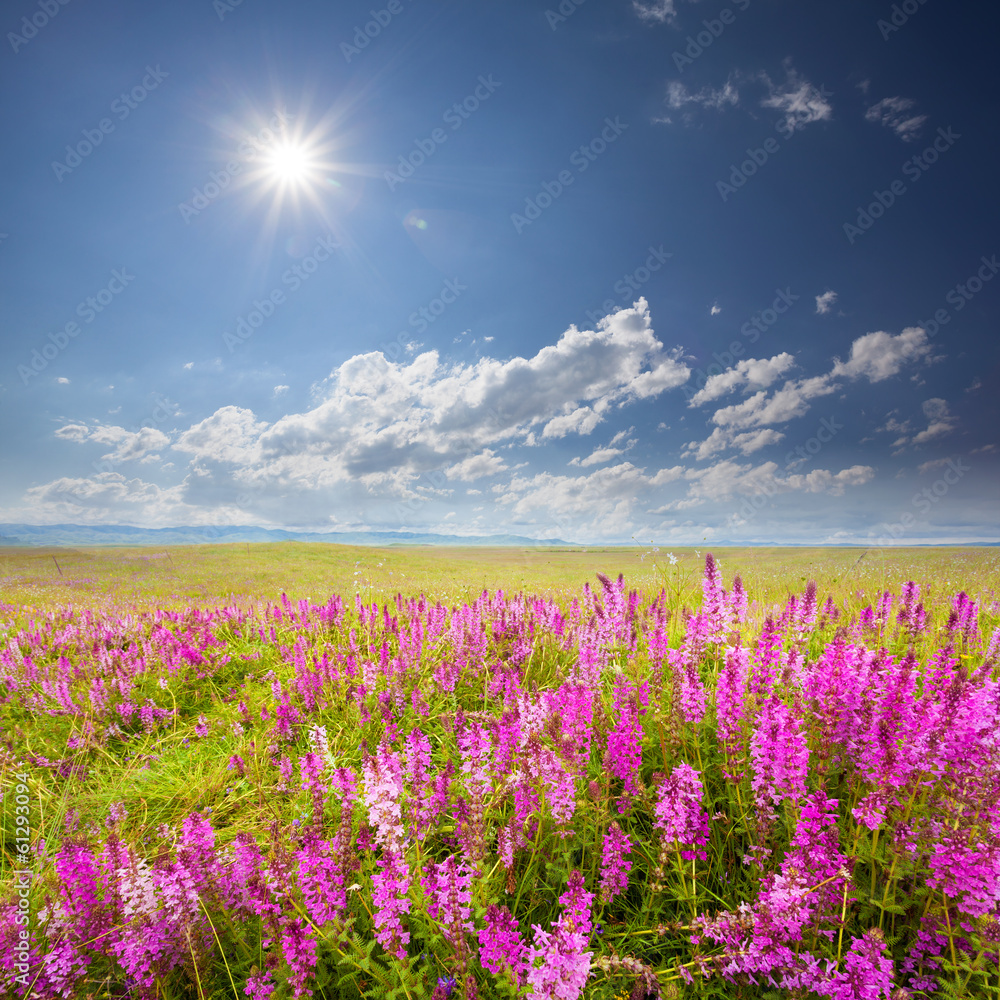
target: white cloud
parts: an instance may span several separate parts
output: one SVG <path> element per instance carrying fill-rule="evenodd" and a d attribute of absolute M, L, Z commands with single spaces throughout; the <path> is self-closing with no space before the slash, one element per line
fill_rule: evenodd
<path fill-rule="evenodd" d="M 696 92 L 691 92 L 679 81 L 669 81 L 667 88 L 667 105 L 675 110 L 690 104 L 694 104 L 719 110 L 727 106 L 736 106 L 739 102 L 739 89 L 732 77 L 721 89 L 706 87 Z"/>
<path fill-rule="evenodd" d="M 130 479 L 120 473 L 106 472 L 87 478 L 64 477 L 26 491 L 24 498 L 26 512 L 35 523 L 53 523 L 61 520 L 76 523 L 161 523 L 166 518 L 178 523 L 206 523 L 206 513 L 183 507 L 179 500 L 179 488 L 164 489 L 136 478 Z"/>
<path fill-rule="evenodd" d="M 54 431 L 57 438 L 79 442 L 86 440 L 91 430 L 87 426 L 78 424 L 69 424 Z"/>
<path fill-rule="evenodd" d="M 928 420 L 928 427 L 914 436 L 911 443 L 915 445 L 920 445 L 948 435 L 956 428 L 959 419 L 950 412 L 948 403 L 944 399 L 938 398 L 931 398 L 922 404 L 923 413 Z"/>
<path fill-rule="evenodd" d="M 927 115 L 917 115 L 909 113 L 916 103 L 911 99 L 897 96 L 884 99 L 868 108 L 865 114 L 865 120 L 890 128 L 905 141 L 912 141 L 918 136 L 923 125 L 927 119 Z"/>
<path fill-rule="evenodd" d="M 716 304 L 712 304 L 710 311 L 710 315 L 714 316 L 720 314 L 722 310 L 720 306 Z"/>
<path fill-rule="evenodd" d="M 826 314 L 830 312 L 833 305 L 836 303 L 838 296 L 837 292 L 829 290 L 815 297 L 817 314 Z"/>
<path fill-rule="evenodd" d="M 652 474 L 627 462 L 582 475 L 563 476 L 545 472 L 530 476 L 514 476 L 508 484 L 494 487 L 499 502 L 516 522 L 527 523 L 541 533 L 573 533 L 566 525 L 587 518 L 578 529 L 596 535 L 622 535 L 635 528 L 636 514 L 659 515 L 757 494 L 802 493 L 841 495 L 846 488 L 864 484 L 874 476 L 873 468 L 858 465 L 838 472 L 817 469 L 807 474 L 779 476 L 777 464 L 769 462 L 756 466 L 725 460 L 703 470 L 677 466 L 661 469 Z"/>
<path fill-rule="evenodd" d="M 911 420 L 901 421 L 891 414 L 884 425 L 878 428 L 878 431 L 893 433 L 899 435 L 892 443 L 892 447 L 897 449 L 893 454 L 898 454 L 910 445 L 921 445 L 948 435 L 958 426 L 958 418 L 950 410 L 948 403 L 943 399 L 935 397 L 924 401 L 922 405 L 922 411 L 929 425 L 923 430 L 911 435 L 913 425 Z M 933 466 L 933 461 L 920 466 L 920 471 Z"/>
<path fill-rule="evenodd" d="M 268 425 L 264 422 L 257 421 L 251 410 L 229 405 L 221 408 L 209 417 L 197 423 L 182 433 L 173 446 L 175 450 L 191 454 L 199 459 L 236 465 L 243 465 L 259 460 L 259 438 Z"/>
<path fill-rule="evenodd" d="M 785 483 L 789 489 L 813 493 L 826 493 L 832 495 L 842 495 L 846 486 L 860 486 L 874 478 L 874 470 L 871 466 L 854 465 L 835 474 L 825 470 L 813 470 L 805 474 L 795 474 L 788 477 Z"/>
<path fill-rule="evenodd" d="M 154 428 L 146 427 L 136 431 L 129 431 L 120 427 L 105 426 L 97 428 L 91 434 L 89 439 L 104 444 L 116 445 L 114 450 L 102 456 L 103 460 L 122 462 L 140 459 L 169 445 L 169 439 L 166 434 Z"/>
<path fill-rule="evenodd" d="M 57 377 L 56 380 L 57 384 L 70 384 L 70 379 L 65 377 Z"/>
<path fill-rule="evenodd" d="M 762 71 L 750 74 L 734 71 L 721 88 L 705 87 L 697 91 L 691 91 L 678 80 L 670 81 L 667 86 L 666 105 L 674 111 L 692 105 L 718 110 L 741 105 L 741 89 L 766 87 L 767 93 L 759 102 L 761 107 L 775 109 L 781 112 L 788 129 L 799 130 L 811 123 L 831 119 L 833 109 L 828 99 L 831 95 L 822 87 L 818 88 L 803 77 L 792 67 L 790 60 L 784 60 L 785 81 L 779 84 L 774 83 L 768 73 Z M 690 123 L 690 114 L 684 114 L 683 119 Z M 671 123 L 670 117 L 655 120 Z"/>
<path fill-rule="evenodd" d="M 529 524 L 543 534 L 565 533 L 574 530 L 602 536 L 625 536 L 636 526 L 633 520 L 641 503 L 656 489 L 681 478 L 684 471 L 682 467 L 663 469 L 651 475 L 627 461 L 580 476 L 565 476 L 544 472 L 529 476 L 514 476 L 508 484 L 494 488 L 498 501 L 515 521 Z M 567 527 L 570 521 L 578 522 L 582 517 L 583 523 L 572 529 Z"/>
<path fill-rule="evenodd" d="M 721 397 L 738 388 L 767 388 L 790 368 L 794 365 L 794 357 L 790 353 L 784 352 L 769 359 L 745 359 L 723 372 L 709 377 L 704 386 L 689 400 L 689 406 L 694 407 Z"/>
<path fill-rule="evenodd" d="M 898 433 L 905 433 L 909 431 L 910 427 L 910 421 L 899 421 L 893 415 L 890 415 L 884 425 L 876 429 L 881 432 Z"/>
<path fill-rule="evenodd" d="M 589 406 L 582 406 L 569 413 L 554 417 L 545 424 L 542 433 L 543 438 L 561 438 L 570 433 L 589 435 L 602 420 L 601 413 Z"/>
<path fill-rule="evenodd" d="M 711 501 L 724 501 L 739 495 L 774 494 L 792 492 L 842 494 L 846 486 L 862 485 L 874 477 L 874 470 L 870 467 L 857 465 L 836 473 L 825 470 L 814 470 L 807 474 L 777 475 L 778 467 L 773 461 L 755 467 L 749 464 L 740 464 L 727 459 L 709 468 L 687 472 L 685 478 L 692 480 L 688 498 L 675 504 L 675 509 L 686 509 Z"/>
<path fill-rule="evenodd" d="M 289 391 L 290 387 L 287 385 L 278 385 L 273 388 L 273 396 L 278 397 L 283 395 Z"/>
<path fill-rule="evenodd" d="M 907 327 L 898 337 L 881 331 L 861 336 L 852 343 L 850 357 L 846 363 L 836 359 L 829 374 L 788 381 L 770 395 L 766 386 L 791 365 L 791 356 L 784 353 L 766 361 L 749 359 L 708 380 L 702 390 L 691 399 L 692 406 L 715 399 L 738 387 L 753 387 L 753 377 L 763 380 L 764 388 L 743 401 L 717 410 L 710 420 L 717 426 L 706 440 L 688 442 L 683 454 L 702 460 L 732 447 L 746 454 L 778 441 L 778 436 L 749 434 L 752 429 L 788 422 L 809 412 L 811 400 L 837 392 L 842 387 L 835 377 L 865 378 L 874 383 L 898 374 L 906 364 L 921 360 L 931 361 L 929 344 L 924 329 Z M 891 417 L 881 430 L 898 431 L 907 429 Z M 922 433 L 941 436 L 947 428 L 942 424 Z M 898 446 L 907 442 L 904 437 L 893 443 Z"/>
<path fill-rule="evenodd" d="M 769 95 L 760 102 L 763 107 L 775 108 L 781 111 L 790 128 L 798 130 L 816 121 L 829 120 L 832 116 L 832 106 L 827 99 L 830 95 L 826 93 L 825 88 L 817 88 L 797 72 L 791 65 L 790 60 L 785 61 L 786 80 L 779 86 L 775 85 L 766 73 L 760 74 L 760 78 L 767 83 Z"/>
<path fill-rule="evenodd" d="M 750 454 L 770 445 L 778 443 L 785 438 L 785 434 L 769 428 L 752 431 L 737 432 L 717 426 L 708 438 L 701 442 L 690 442 L 683 453 L 685 457 L 692 456 L 698 460 L 702 461 L 722 451 L 734 449 L 745 455 Z"/>
<path fill-rule="evenodd" d="M 641 20 L 652 23 L 662 23 L 673 20 L 676 15 L 675 0 L 633 0 L 633 9 Z"/>
<path fill-rule="evenodd" d="M 115 445 L 114 450 L 102 456 L 104 461 L 123 462 L 143 459 L 170 444 L 168 436 L 159 430 L 151 427 L 144 427 L 135 432 L 116 425 L 98 425 L 93 428 L 78 424 L 70 424 L 56 430 L 55 434 L 57 438 L 77 442 L 92 441 L 106 445 Z"/>
<path fill-rule="evenodd" d="M 882 381 L 899 373 L 905 365 L 923 359 L 930 360 L 931 348 L 925 331 L 919 327 L 907 327 L 897 337 L 882 331 L 868 333 L 852 342 L 849 360 L 845 362 L 836 359 L 832 374 L 836 376 L 847 376 L 851 378 L 866 377 L 872 382 Z"/>
<path fill-rule="evenodd" d="M 184 370 L 191 370 L 194 366 L 194 362 L 188 362 L 183 365 Z"/>
<path fill-rule="evenodd" d="M 442 363 L 436 351 L 424 352 L 408 362 L 393 363 L 378 352 L 349 358 L 318 387 L 317 403 L 305 412 L 289 414 L 272 424 L 258 420 L 252 411 L 229 405 L 180 434 L 174 448 L 194 456 L 194 467 L 201 477 L 225 471 L 231 479 L 258 484 L 279 482 L 301 490 L 340 489 L 351 483 L 389 496 L 410 497 L 416 480 L 434 470 L 446 470 L 449 476 L 468 481 L 508 469 L 493 448 L 518 444 L 536 446 L 572 434 L 589 434 L 615 409 L 658 395 L 685 382 L 691 372 L 679 359 L 681 349 L 667 351 L 653 333 L 646 300 L 641 300 L 604 318 L 593 331 L 571 326 L 554 345 L 544 347 L 531 357 L 481 358 L 474 363 Z"/>
<path fill-rule="evenodd" d="M 939 458 L 941 459 L 930 460 L 919 465 L 917 468 L 918 473 L 922 475 L 928 472 L 948 465 L 951 460 L 947 458 Z"/>
<path fill-rule="evenodd" d="M 597 448 L 588 456 L 584 458 L 575 457 L 569 461 L 569 465 L 573 466 L 586 467 L 605 463 L 623 454 L 624 449 L 612 447 Z"/>
<path fill-rule="evenodd" d="M 490 449 L 485 449 L 482 453 L 471 456 L 444 470 L 449 479 L 464 481 L 472 481 L 506 471 L 508 467 L 503 460 Z"/>
<path fill-rule="evenodd" d="M 818 376 L 812 378 L 788 381 L 770 397 L 766 391 L 761 391 L 741 403 L 722 408 L 713 415 L 712 422 L 722 427 L 727 427 L 737 430 L 785 422 L 805 414 L 809 409 L 809 400 L 836 392 L 838 386 L 830 381 L 830 376 Z"/>

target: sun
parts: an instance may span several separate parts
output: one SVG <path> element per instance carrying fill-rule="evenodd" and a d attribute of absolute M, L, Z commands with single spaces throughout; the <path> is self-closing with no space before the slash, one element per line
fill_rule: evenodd
<path fill-rule="evenodd" d="M 313 166 L 312 158 L 308 149 L 303 144 L 284 143 L 273 148 L 263 165 L 274 180 L 284 185 L 299 186 L 310 180 Z"/>

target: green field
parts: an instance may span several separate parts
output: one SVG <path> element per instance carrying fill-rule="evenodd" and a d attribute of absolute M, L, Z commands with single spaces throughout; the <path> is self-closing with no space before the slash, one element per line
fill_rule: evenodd
<path fill-rule="evenodd" d="M 5 549 L 0 563 L 0 995 L 35 1000 L 294 1000 L 310 995 L 327 1000 L 510 1000 L 565 960 L 567 1000 L 690 998 L 789 1000 L 996 996 L 1000 851 L 998 549 L 719 548 L 710 574 L 704 549 L 380 549 L 287 543 L 166 548 Z M 525 948 L 507 969 L 490 969 L 499 947 L 487 939 L 505 919 L 518 919 Z M 757 985 L 765 971 L 812 983 L 818 992 Z M 14 951 L 22 911 L 31 927 L 22 952 Z M 384 888 L 403 871 L 410 887 L 397 896 Z M 404 939 L 390 930 L 404 903 Z M 769 943 L 776 932 L 785 951 L 775 959 Z M 756 966 L 731 974 L 734 956 Z"/>
<path fill-rule="evenodd" d="M 370 599 L 423 593 L 442 602 L 469 600 L 485 590 L 560 598 L 574 595 L 599 572 L 614 577 L 622 572 L 628 586 L 654 596 L 662 585 L 697 594 L 706 549 L 673 549 L 678 565 L 670 566 L 666 549 L 610 547 L 558 549 L 386 547 L 376 548 L 291 542 L 287 543 L 127 548 L 46 549 L 0 548 L 0 599 L 11 605 L 48 609 L 66 606 L 169 607 L 237 605 L 278 599 L 283 592 L 295 599 L 324 600 L 333 594 L 351 598 L 357 592 Z M 1000 582 L 1000 550 L 993 548 L 816 548 L 713 548 L 713 552 L 726 573 L 740 573 L 752 599 L 762 604 L 782 602 L 814 579 L 821 595 L 849 601 L 855 594 L 897 588 L 908 580 L 922 581 L 931 595 L 952 594 L 962 590 L 986 600 Z"/>

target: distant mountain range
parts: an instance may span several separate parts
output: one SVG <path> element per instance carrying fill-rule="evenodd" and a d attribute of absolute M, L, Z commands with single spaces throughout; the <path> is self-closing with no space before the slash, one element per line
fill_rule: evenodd
<path fill-rule="evenodd" d="M 76 525 L 72 524 L 38 525 L 0 523 L 0 546 L 28 546 L 32 547 L 113 545 L 118 546 L 177 545 L 294 541 L 377 546 L 402 545 L 529 547 L 547 546 L 568 547 L 575 544 L 556 538 L 539 540 L 510 534 L 483 536 L 458 536 L 429 533 L 374 531 L 344 532 L 321 532 L 295 531 L 248 526 L 192 526 L 151 529 L 119 525 Z"/>
<path fill-rule="evenodd" d="M 72 524 L 38 525 L 0 523 L 0 546 L 34 547 L 151 546 L 295 541 L 381 547 L 400 545 L 493 547 L 564 547 L 579 548 L 591 545 L 601 548 L 640 547 L 635 541 L 619 543 L 605 541 L 593 543 L 569 542 L 559 538 L 536 539 L 510 534 L 461 536 L 432 533 L 376 531 L 341 532 L 316 532 L 266 528 L 255 526 L 193 526 L 150 529 L 120 525 L 78 525 Z M 812 542 L 740 541 L 714 539 L 710 546 L 715 548 L 802 547 L 841 547 Z M 999 542 L 971 542 L 945 546 L 934 543 L 914 543 L 913 547 L 999 547 Z M 842 547 L 865 549 L 863 542 Z M 680 548 L 691 547 L 678 543 L 673 543 Z"/>

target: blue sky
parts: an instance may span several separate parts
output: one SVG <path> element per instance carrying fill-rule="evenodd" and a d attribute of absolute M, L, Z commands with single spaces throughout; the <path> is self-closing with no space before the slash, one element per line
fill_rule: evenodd
<path fill-rule="evenodd" d="M 142 525 L 245 524 L 326 530 L 430 530 L 461 535 L 506 532 L 579 541 L 898 543 L 998 540 L 998 302 L 996 10 L 968 2 L 799 4 L 789 0 L 577 0 L 462 4 L 407 0 L 338 3 L 184 0 L 169 5 L 23 0 L 4 6 L 0 93 L 5 131 L 0 202 L 0 461 L 0 522 Z"/>

